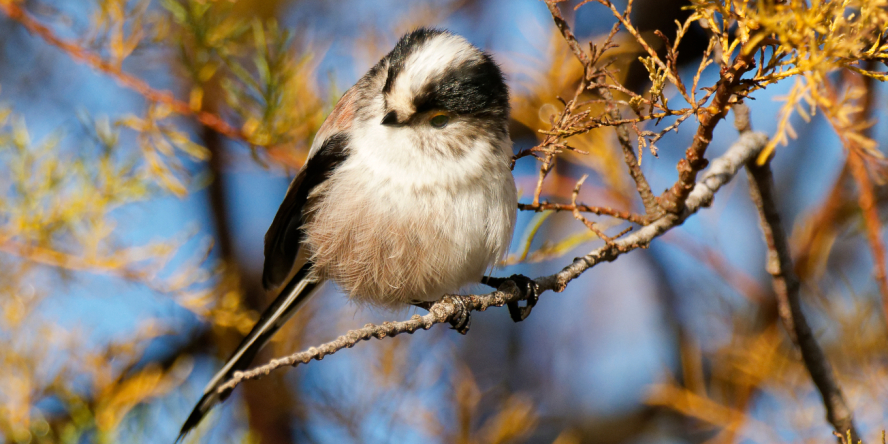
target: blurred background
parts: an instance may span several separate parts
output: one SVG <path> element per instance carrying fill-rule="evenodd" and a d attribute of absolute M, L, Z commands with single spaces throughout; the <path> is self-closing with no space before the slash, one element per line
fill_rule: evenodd
<path fill-rule="evenodd" d="M 512 96 L 515 150 L 533 147 L 561 105 L 555 96 L 570 97 L 582 72 L 558 32 L 544 3 L 536 0 L 361 1 L 249 0 L 74 1 L 30 0 L 16 4 L 51 32 L 108 61 L 103 70 L 78 62 L 77 50 L 61 50 L 5 15 L 0 15 L 0 346 L 0 437 L 15 443 L 171 442 L 210 378 L 270 301 L 260 287 L 264 234 L 317 129 L 340 95 L 391 49 L 401 34 L 418 26 L 446 27 L 492 53 L 506 72 Z M 646 248 L 592 268 L 561 293 L 546 293 L 526 322 L 512 323 L 505 308 L 475 314 L 466 337 L 444 327 L 357 345 L 333 356 L 241 385 L 186 441 L 212 443 L 585 443 L 834 442 L 820 398 L 778 319 L 756 212 L 749 199 L 746 177 L 742 173 L 716 196 L 715 203 Z M 791 119 L 798 137 L 777 148 L 774 166 L 780 212 L 791 239 L 805 310 L 835 370 L 864 437 L 875 442 L 888 420 L 888 340 L 874 266 L 842 146 L 829 124 L 817 116 Z M 590 173 L 579 199 L 587 204 L 638 210 L 640 206 L 611 129 L 602 129 L 572 141 L 589 155 L 565 154 L 544 186 L 543 197 L 567 203 L 577 178 Z M 495 275 L 548 275 L 602 244 L 569 214 L 520 212 L 511 255 Z M 352 304 L 330 283 L 276 337 L 255 364 L 313 346 L 368 323 L 408 318 L 414 311 L 390 312 Z M 683 127 L 658 143 L 659 157 L 644 152 L 641 166 L 656 193 L 670 186 L 695 129 Z M 234 140 L 121 84 L 119 72 L 145 81 L 152 91 L 168 90 L 191 108 L 221 115 L 243 138 Z M 631 18 L 641 32 L 673 34 L 690 1 L 637 0 Z M 572 2 L 562 7 L 581 41 L 601 41 L 615 21 L 608 10 L 595 2 L 573 12 Z M 752 128 L 773 135 L 791 80 L 752 94 Z M 637 62 L 638 48 L 619 36 L 612 57 L 625 85 L 640 92 L 650 88 L 647 72 Z M 694 24 L 680 49 L 682 70 L 693 76 L 707 42 L 703 30 Z M 884 152 L 887 134 L 885 84 L 873 84 L 872 136 Z M 530 156 L 518 161 L 514 172 L 523 203 L 531 201 L 540 165 Z M 720 155 L 738 136 L 729 121 L 719 125 L 707 157 Z M 701 85 L 713 85 L 719 70 L 713 66 L 702 74 Z M 888 189 L 877 183 L 878 209 L 886 210 Z"/>

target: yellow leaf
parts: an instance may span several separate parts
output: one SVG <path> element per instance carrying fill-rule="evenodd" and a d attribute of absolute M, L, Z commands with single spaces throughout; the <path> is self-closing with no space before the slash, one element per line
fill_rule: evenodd
<path fill-rule="evenodd" d="M 196 87 L 191 89 L 189 100 L 189 107 L 194 111 L 200 111 L 202 107 L 203 97 L 203 89 L 199 87 Z"/>

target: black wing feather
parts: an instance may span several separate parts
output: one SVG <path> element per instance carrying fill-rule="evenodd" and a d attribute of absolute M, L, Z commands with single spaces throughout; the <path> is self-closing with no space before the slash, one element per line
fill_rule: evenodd
<path fill-rule="evenodd" d="M 318 151 L 309 159 L 291 184 L 285 197 L 265 237 L 265 258 L 262 283 L 266 290 L 280 286 L 292 270 L 300 248 L 302 239 L 303 208 L 312 189 L 330 177 L 334 169 L 346 158 L 348 137 L 345 133 L 337 133 L 327 139 Z"/>

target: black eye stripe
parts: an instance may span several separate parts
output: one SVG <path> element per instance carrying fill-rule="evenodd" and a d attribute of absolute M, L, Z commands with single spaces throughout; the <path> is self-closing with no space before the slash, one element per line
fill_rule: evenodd
<path fill-rule="evenodd" d="M 467 43 L 463 42 L 472 53 L 463 63 L 458 64 L 442 65 L 438 75 L 429 79 L 424 79 L 425 86 L 413 96 L 413 113 L 420 114 L 437 110 L 446 111 L 452 116 L 460 115 L 487 116 L 494 118 L 506 118 L 509 112 L 508 91 L 502 72 L 490 56 Z M 367 76 L 384 76 L 382 92 L 385 97 L 390 94 L 398 77 L 403 74 L 407 59 L 434 38 L 452 35 L 447 31 L 420 28 L 403 36 L 394 49 L 369 72 Z M 395 119 L 406 119 L 410 116 L 394 115 Z M 390 122 L 392 117 L 386 115 L 382 122 Z"/>
<path fill-rule="evenodd" d="M 414 106 L 418 113 L 436 109 L 445 110 L 452 113 L 465 115 L 482 113 L 505 114 L 508 109 L 508 90 L 501 71 L 489 55 L 483 53 L 481 58 L 467 61 L 461 65 L 450 68 L 436 78 L 429 81 L 414 99 Z"/>

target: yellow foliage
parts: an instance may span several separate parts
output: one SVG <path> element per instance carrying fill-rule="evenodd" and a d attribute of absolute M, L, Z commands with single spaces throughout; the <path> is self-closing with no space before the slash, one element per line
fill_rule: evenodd
<path fill-rule="evenodd" d="M 21 442 L 80 442 L 85 433 L 95 432 L 95 441 L 112 443 L 131 411 L 180 388 L 191 361 L 181 358 L 164 368 L 156 363 L 141 366 L 146 344 L 173 328 L 153 321 L 134 327 L 135 333 L 96 346 L 79 326 L 61 326 L 41 315 L 40 307 L 80 274 L 96 274 L 128 282 L 161 294 L 210 323 L 217 332 L 248 333 L 257 315 L 245 307 L 243 286 L 236 271 L 223 264 L 208 264 L 211 243 L 198 247 L 194 257 L 176 261 L 191 234 L 136 244 L 126 239 L 128 223 L 114 211 L 160 196 L 186 197 L 206 184 L 194 171 L 213 155 L 194 130 L 211 128 L 249 147 L 260 165 L 269 159 L 289 168 L 298 166 L 339 91 L 322 91 L 317 70 L 323 51 L 300 30 L 288 30 L 272 19 L 259 19 L 231 0 L 159 0 L 99 0 L 86 22 L 71 28 L 89 30 L 68 45 L 47 31 L 29 31 L 146 98 L 144 110 L 117 116 L 82 117 L 86 143 L 58 132 L 39 140 L 12 109 L 0 105 L 0 332 L 13 343 L 0 349 L 0 437 Z M 752 56 L 756 66 L 728 91 L 725 107 L 777 82 L 794 82 L 777 117 L 777 129 L 760 162 L 797 135 L 790 119 L 823 113 L 847 148 L 864 153 L 872 166 L 882 166 L 882 154 L 868 133 L 873 123 L 861 118 L 869 90 L 859 82 L 836 83 L 836 74 L 888 82 L 888 73 L 875 70 L 879 62 L 888 62 L 888 0 L 692 0 L 690 16 L 661 46 L 632 27 L 630 14 L 603 0 L 582 5 L 610 8 L 624 31 L 592 39 L 597 46 L 579 49 L 594 61 L 586 72 L 555 26 L 538 50 L 539 58 L 512 62 L 506 68 L 514 77 L 512 119 L 535 134 L 540 144 L 531 154 L 551 159 L 552 172 L 545 193 L 567 200 L 574 181 L 557 170 L 555 158 L 595 171 L 616 201 L 628 207 L 635 197 L 635 185 L 627 176 L 623 147 L 637 148 L 637 158 L 681 125 L 721 111 L 711 98 L 720 84 L 700 85 L 710 64 L 727 73 L 739 56 Z M 747 413 L 747 403 L 755 391 L 780 387 L 797 390 L 802 370 L 774 328 L 741 332 L 714 353 L 710 379 L 692 390 L 671 381 L 653 386 L 647 402 L 677 411 L 721 429 L 716 439 L 738 436 L 769 442 L 779 441 L 779 434 Z M 541 420 L 533 399 L 518 391 L 492 400 L 453 352 L 457 370 L 444 384 L 451 399 L 441 409 L 456 418 L 452 423 L 410 399 L 396 416 L 444 442 L 497 443 L 527 441 Z M 402 339 L 385 342 L 363 369 L 376 399 L 398 395 L 425 383 L 407 366 L 410 350 Z M 516 239 L 520 251 L 506 263 L 535 262 L 561 256 L 600 236 L 576 224 L 577 231 L 545 239 L 537 250 L 531 246 L 552 218 L 548 210 L 535 216 L 525 233 Z M 179 92 L 157 90 L 121 69 L 138 51 L 157 48 L 175 55 L 170 66 Z M 871 356 L 886 343 L 861 326 L 862 313 L 844 314 L 842 337 L 852 338 L 846 349 L 830 351 Z M 692 25 L 708 32 L 707 47 L 693 76 L 675 67 L 676 50 Z M 459 0 L 414 6 L 395 28 L 402 30 L 440 22 L 442 17 L 474 3 Z M 635 92 L 623 85 L 630 64 L 639 59 L 651 83 Z M 357 57 L 381 53 L 391 36 L 371 32 L 355 46 L 365 49 Z M 65 413 L 46 418 L 36 403 L 52 398 Z M 885 375 L 865 373 L 865 386 L 878 387 Z M 558 444 L 580 442 L 570 429 L 557 436 Z M 633 136 L 621 146 L 613 135 L 614 126 Z M 70 19 L 60 15 L 45 21 L 61 28 Z M 30 3 L 0 0 L 8 16 L 8 5 L 33 7 Z M 333 411 L 342 424 L 354 426 L 354 418 Z M 663 119 L 675 119 L 663 129 L 651 130 Z M 818 250 L 829 250 L 836 238 L 829 237 Z M 616 228 L 618 221 L 599 224 L 601 230 Z M 617 108 L 619 119 L 606 112 L 607 105 Z M 540 175 L 540 192 L 547 172 Z"/>

